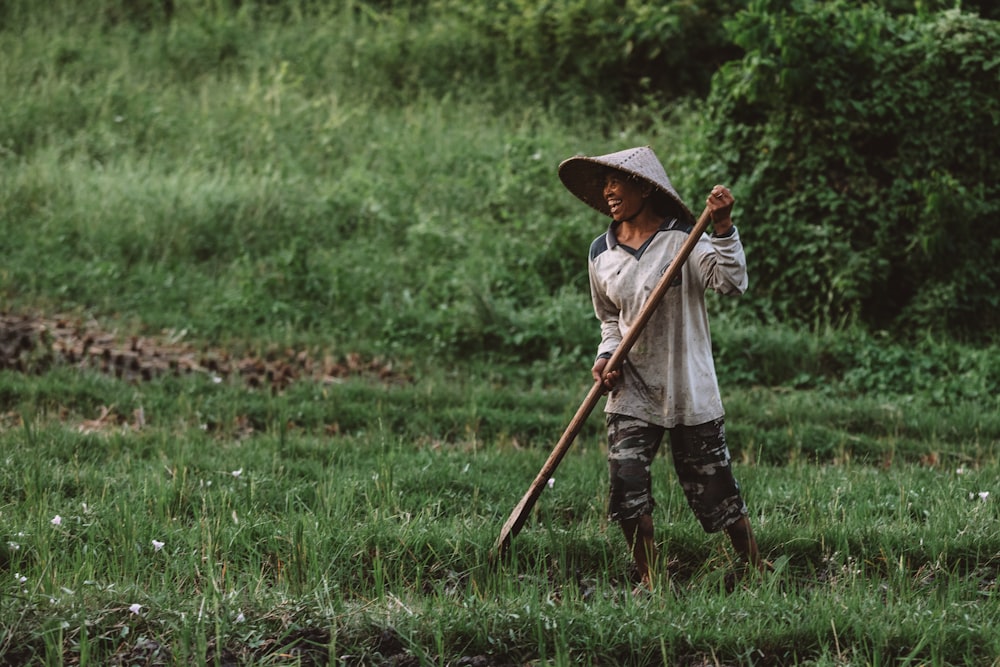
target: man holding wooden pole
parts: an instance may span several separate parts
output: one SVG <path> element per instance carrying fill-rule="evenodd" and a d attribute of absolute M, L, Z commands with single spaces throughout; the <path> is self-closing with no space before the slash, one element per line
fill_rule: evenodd
<path fill-rule="evenodd" d="M 559 165 L 559 178 L 575 196 L 612 219 L 609 229 L 592 243 L 589 256 L 589 275 L 594 308 L 601 325 L 601 340 L 592 372 L 596 386 L 606 393 L 610 482 L 609 517 L 620 524 L 641 578 L 640 590 L 652 588 L 656 551 L 653 526 L 650 466 L 666 433 L 669 439 L 675 470 L 691 509 L 707 532 L 726 531 L 738 556 L 755 569 L 761 568 L 761 559 L 738 484 L 732 474 L 724 426 L 724 413 L 714 366 L 705 297 L 706 289 L 729 295 L 743 294 L 748 284 L 744 250 L 731 217 L 734 199 L 726 187 L 713 186 L 705 205 L 713 227 L 712 235 L 704 234 L 705 220 L 699 225 L 670 182 L 660 162 L 650 147 L 638 147 L 598 157 L 572 157 Z M 672 262 L 683 262 L 648 317 L 624 358 L 613 367 L 608 364 Z M 678 256 L 687 242 L 689 256 Z"/>

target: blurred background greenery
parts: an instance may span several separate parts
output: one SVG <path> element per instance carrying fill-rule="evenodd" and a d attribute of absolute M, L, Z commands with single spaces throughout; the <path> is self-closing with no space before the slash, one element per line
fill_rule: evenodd
<path fill-rule="evenodd" d="M 994 396 L 999 383 L 995 347 L 998 329 L 998 238 L 987 231 L 998 213 L 1000 32 L 993 3 L 716 0 L 710 2 L 377 0 L 312 1 L 104 0 L 46 3 L 9 0 L 0 5 L 0 255 L 0 309 L 91 316 L 128 332 L 169 332 L 201 343 L 251 349 L 272 341 L 440 364 L 476 364 L 551 377 L 588 365 L 599 335 L 587 294 L 585 251 L 607 222 L 572 198 L 556 179 L 556 165 L 569 155 L 651 144 L 692 209 L 715 181 L 731 185 L 750 265 L 751 289 L 742 299 L 713 301 L 715 341 L 724 382 L 796 386 Z"/>

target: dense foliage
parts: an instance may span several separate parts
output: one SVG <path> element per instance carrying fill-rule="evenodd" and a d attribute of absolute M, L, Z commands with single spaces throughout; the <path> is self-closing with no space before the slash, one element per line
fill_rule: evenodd
<path fill-rule="evenodd" d="M 923 15 L 891 15 L 874 5 L 806 2 L 782 3 L 760 1 L 731 23 L 733 38 L 748 52 L 742 60 L 728 64 L 717 76 L 707 107 L 712 115 L 705 146 L 719 157 L 716 173 L 733 175 L 750 224 L 744 229 L 757 281 L 758 304 L 775 316 L 833 323 L 856 317 L 868 327 L 904 330 L 937 330 L 981 337 L 997 331 L 1000 240 L 988 231 L 1000 211 L 1000 168 L 993 156 L 1000 152 L 1000 24 L 955 10 Z"/>

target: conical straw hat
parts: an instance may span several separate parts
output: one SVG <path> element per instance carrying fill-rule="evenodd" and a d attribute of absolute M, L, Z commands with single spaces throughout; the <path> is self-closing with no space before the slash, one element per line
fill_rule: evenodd
<path fill-rule="evenodd" d="M 670 207 L 677 215 L 693 222 L 694 217 L 672 185 L 661 163 L 651 148 L 645 146 L 632 148 L 600 156 L 592 157 L 579 155 L 565 160 L 558 167 L 559 177 L 568 190 L 585 203 L 607 216 L 611 217 L 611 212 L 603 193 L 606 172 L 609 167 L 643 180 L 654 186 L 670 202 Z"/>

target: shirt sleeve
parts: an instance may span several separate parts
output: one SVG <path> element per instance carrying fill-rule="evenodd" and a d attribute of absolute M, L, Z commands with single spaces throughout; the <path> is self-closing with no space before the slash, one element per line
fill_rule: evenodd
<path fill-rule="evenodd" d="M 748 287 L 747 267 L 745 253 L 735 226 L 730 234 L 721 237 L 704 235 L 694 249 L 691 258 L 698 270 L 697 272 L 705 287 L 724 295 L 742 295 Z"/>
<path fill-rule="evenodd" d="M 620 310 L 617 305 L 612 302 L 597 278 L 592 260 L 588 265 L 591 294 L 596 317 L 601 323 L 601 340 L 597 353 L 597 358 L 610 357 L 618 347 L 622 338 L 619 323 Z"/>

